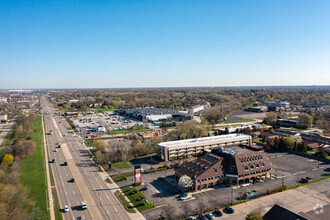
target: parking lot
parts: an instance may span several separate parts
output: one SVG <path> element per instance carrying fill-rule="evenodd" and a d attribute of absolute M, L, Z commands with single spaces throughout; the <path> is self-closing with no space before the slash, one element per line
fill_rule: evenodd
<path fill-rule="evenodd" d="M 142 125 L 143 123 L 134 119 L 125 117 L 126 116 L 122 116 L 115 114 L 112 111 L 101 113 L 80 117 L 74 118 L 72 120 L 76 127 L 87 127 L 91 128 L 101 126 L 108 126 L 113 129 L 117 129 L 121 128 L 125 129 L 134 126 Z"/>
<path fill-rule="evenodd" d="M 169 204 L 175 208 L 175 213 L 182 216 L 183 212 L 182 207 L 184 203 L 188 203 L 191 210 L 196 211 L 201 208 L 201 203 L 203 203 L 205 207 L 213 207 L 215 203 L 219 206 L 242 200 L 245 192 L 255 190 L 260 195 L 266 194 L 266 189 L 274 188 L 284 184 L 291 186 L 298 184 L 301 178 L 309 177 L 315 179 L 330 175 L 330 165 L 328 164 L 297 155 L 285 153 L 270 153 L 272 154 L 267 154 L 273 165 L 273 177 L 270 179 L 265 179 L 263 183 L 256 184 L 245 187 L 241 187 L 221 186 L 216 188 L 212 188 L 205 191 L 193 193 L 191 199 L 185 201 L 181 201 L 176 198 L 177 194 L 174 194 L 175 186 L 174 171 L 172 170 L 165 171 L 149 174 L 142 175 L 142 181 L 148 189 L 143 192 L 158 208 L 144 212 L 144 215 L 148 220 L 156 217 L 163 212 L 163 208 Z M 158 180 L 159 177 L 166 177 L 165 180 Z"/>

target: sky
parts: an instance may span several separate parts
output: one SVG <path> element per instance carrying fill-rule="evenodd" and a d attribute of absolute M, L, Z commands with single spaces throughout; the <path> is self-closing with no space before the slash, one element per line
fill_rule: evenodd
<path fill-rule="evenodd" d="M 234 86 L 319 85 L 330 85 L 330 0 L 313 0 L 252 0 L 248 1 L 226 0 L 147 0 L 65 0 L 59 1 L 25 0 L 0 0 L 0 89 L 27 88 L 116 88 L 139 87 L 179 87 Z"/>

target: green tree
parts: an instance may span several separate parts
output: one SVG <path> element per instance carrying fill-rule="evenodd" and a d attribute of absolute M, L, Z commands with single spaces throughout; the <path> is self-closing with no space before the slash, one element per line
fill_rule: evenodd
<path fill-rule="evenodd" d="M 298 118 L 298 125 L 302 128 L 308 128 L 312 126 L 313 121 L 313 117 L 310 115 L 306 113 L 301 113 Z"/>
<path fill-rule="evenodd" d="M 296 141 L 294 138 L 290 137 L 286 137 L 282 138 L 284 150 L 292 150 L 294 148 Z"/>
<path fill-rule="evenodd" d="M 248 213 L 245 219 L 248 220 L 262 220 L 263 218 L 263 217 L 260 212 L 255 211 L 253 212 Z"/>
<path fill-rule="evenodd" d="M 11 165 L 13 163 L 14 159 L 12 155 L 10 154 L 5 154 L 5 155 L 2 160 L 1 164 L 7 164 Z"/>

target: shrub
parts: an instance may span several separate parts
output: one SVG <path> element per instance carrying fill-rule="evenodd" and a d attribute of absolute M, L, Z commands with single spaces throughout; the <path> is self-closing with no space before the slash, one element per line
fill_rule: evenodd
<path fill-rule="evenodd" d="M 134 186 L 140 186 L 141 184 L 141 182 L 137 182 L 132 185 Z"/>

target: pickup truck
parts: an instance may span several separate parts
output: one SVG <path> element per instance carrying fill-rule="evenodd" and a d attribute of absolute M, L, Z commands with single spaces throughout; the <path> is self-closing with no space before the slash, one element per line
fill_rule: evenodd
<path fill-rule="evenodd" d="M 250 198 L 257 195 L 257 193 L 254 189 L 252 192 L 247 192 L 244 197 L 245 198 Z"/>

